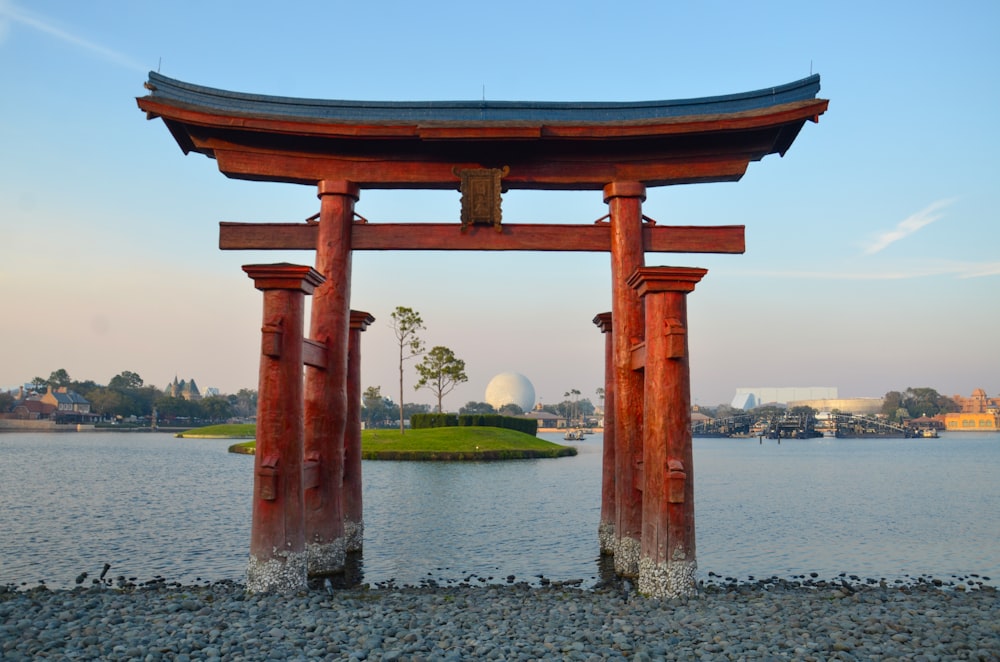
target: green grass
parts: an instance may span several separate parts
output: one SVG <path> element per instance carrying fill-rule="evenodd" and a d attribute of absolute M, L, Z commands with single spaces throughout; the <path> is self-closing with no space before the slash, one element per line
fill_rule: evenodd
<path fill-rule="evenodd" d="M 256 429 L 255 424 L 221 424 L 187 430 L 176 434 L 175 437 L 188 438 L 222 438 L 245 439 L 255 439 Z"/>
<path fill-rule="evenodd" d="M 535 436 L 508 429 L 488 427 L 446 427 L 410 430 L 401 435 L 398 430 L 366 430 L 362 432 L 362 458 L 372 460 L 468 461 L 498 460 L 558 457 L 576 455 L 576 449 L 539 439 Z M 256 442 L 244 442 L 230 447 L 230 452 L 252 454 Z"/>

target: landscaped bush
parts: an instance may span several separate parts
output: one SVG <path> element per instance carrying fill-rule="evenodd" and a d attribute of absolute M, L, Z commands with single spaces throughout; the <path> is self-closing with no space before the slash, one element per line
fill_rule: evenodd
<path fill-rule="evenodd" d="M 458 420 L 458 416 L 454 414 L 432 413 L 423 413 L 419 414 L 413 414 L 410 419 L 412 429 L 434 428 L 443 427 L 454 427 L 459 425 Z"/>
<path fill-rule="evenodd" d="M 537 435 L 537 420 L 528 418 L 505 416 L 497 414 L 464 414 L 460 415 L 450 414 L 429 413 L 427 414 L 414 414 L 411 418 L 411 428 L 416 429 L 425 428 L 466 426 L 479 427 L 495 427 L 514 430 L 533 435 Z"/>

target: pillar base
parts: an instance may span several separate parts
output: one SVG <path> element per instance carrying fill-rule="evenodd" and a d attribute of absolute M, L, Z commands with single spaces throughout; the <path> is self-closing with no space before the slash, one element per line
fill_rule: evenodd
<path fill-rule="evenodd" d="M 333 541 L 325 543 L 306 543 L 307 565 L 307 575 L 310 577 L 337 574 L 344 571 L 345 559 L 345 538 L 339 538 Z"/>
<path fill-rule="evenodd" d="M 364 522 L 360 521 L 355 522 L 348 520 L 344 520 L 345 542 L 345 546 L 346 552 L 359 552 L 363 550 Z"/>
<path fill-rule="evenodd" d="M 622 537 L 616 541 L 614 555 L 614 560 L 615 572 L 620 576 L 634 578 L 639 575 L 639 562 L 641 547 L 640 541 L 634 538 Z"/>
<path fill-rule="evenodd" d="M 273 557 L 262 561 L 251 554 L 248 562 L 246 588 L 248 593 L 273 592 L 293 592 L 307 589 L 307 556 L 305 552 L 279 552 Z"/>
<path fill-rule="evenodd" d="M 658 563 L 646 556 L 639 560 L 639 571 L 637 589 L 640 594 L 652 598 L 672 598 L 693 596 L 697 594 L 696 574 L 697 564 L 695 560 L 677 560 Z"/>
<path fill-rule="evenodd" d="M 598 532 L 600 555 L 613 555 L 615 552 L 615 527 L 613 522 L 600 522 Z"/>

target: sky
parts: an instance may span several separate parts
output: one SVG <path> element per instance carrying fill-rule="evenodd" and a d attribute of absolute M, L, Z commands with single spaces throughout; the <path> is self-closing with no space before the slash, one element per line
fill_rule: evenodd
<path fill-rule="evenodd" d="M 256 387 L 262 300 L 240 265 L 283 261 L 312 265 L 312 251 L 219 251 L 218 222 L 300 221 L 319 211 L 315 187 L 230 180 L 207 157 L 183 154 L 160 120 L 148 121 L 135 104 L 150 70 L 184 81 L 239 92 L 328 99 L 395 100 L 629 101 L 688 98 L 757 90 L 819 73 L 829 109 L 817 124 L 807 123 L 787 154 L 752 163 L 740 182 L 650 188 L 642 212 L 662 225 L 746 225 L 744 255 L 646 254 L 646 264 L 708 268 L 708 273 L 688 299 L 692 401 L 705 407 L 729 402 L 739 387 L 833 386 L 841 397 L 879 397 L 891 390 L 928 386 L 948 395 L 1000 394 L 1000 249 L 997 214 L 1000 204 L 1000 67 L 1000 2 L 980 2 L 615 2 L 249 2 L 0 0 L 0 387 L 12 387 L 63 368 L 75 379 L 103 383 L 126 369 L 161 389 L 176 377 L 229 393 Z M 469 379 L 443 400 L 448 411 L 481 399 L 492 376 L 509 370 L 529 377 L 542 404 L 556 404 L 574 389 L 598 404 L 596 389 L 603 385 L 604 338 L 591 320 L 611 308 L 608 254 L 357 252 L 353 259 L 352 306 L 377 318 L 362 338 L 362 388 L 376 386 L 398 403 L 398 349 L 388 321 L 398 305 L 421 313 L 426 346 L 446 345 L 465 362 Z M 511 192 L 503 197 L 504 222 L 589 223 L 608 213 L 600 192 Z M 363 191 L 356 211 L 371 222 L 459 221 L 459 192 Z M 434 404 L 434 393 L 412 389 L 417 377 L 411 361 L 405 368 L 404 401 Z"/>

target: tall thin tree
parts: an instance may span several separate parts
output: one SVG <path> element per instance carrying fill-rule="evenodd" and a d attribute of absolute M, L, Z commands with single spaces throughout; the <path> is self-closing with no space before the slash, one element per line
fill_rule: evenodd
<path fill-rule="evenodd" d="M 391 325 L 399 346 L 399 417 L 400 433 L 405 434 L 403 409 L 404 405 L 404 362 L 419 356 L 425 352 L 423 342 L 417 335 L 419 331 L 425 328 L 420 314 L 409 307 L 398 306 L 391 314 Z"/>

